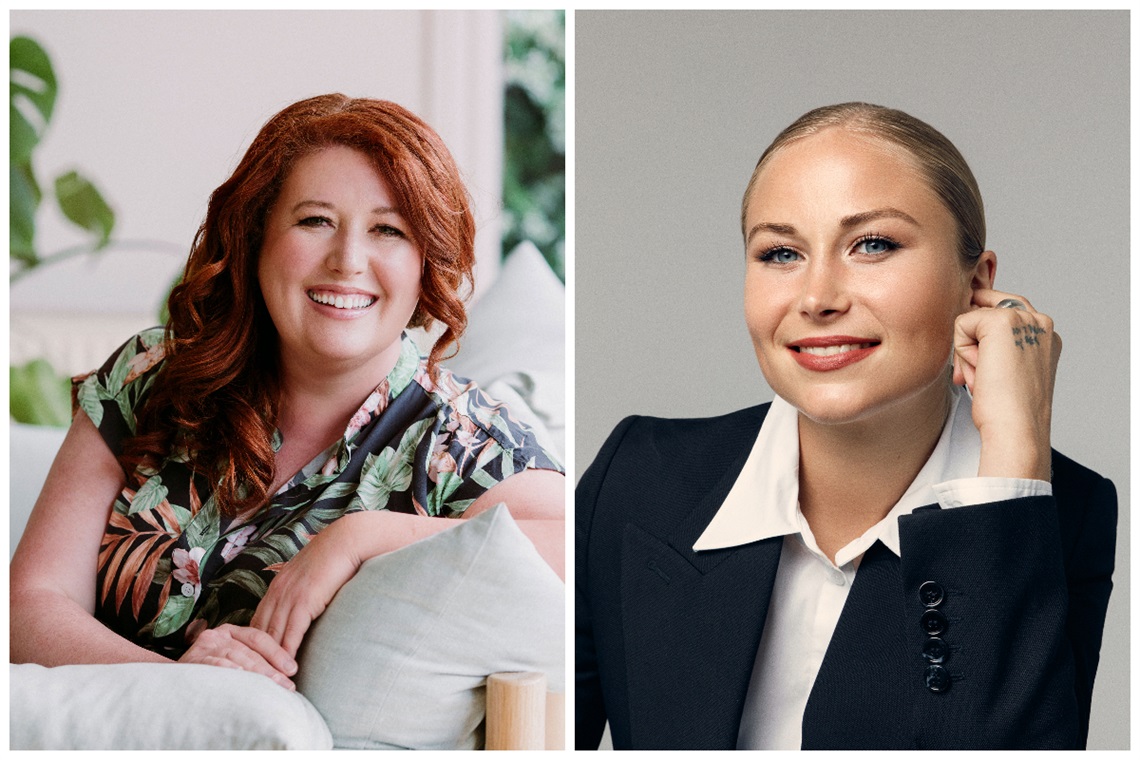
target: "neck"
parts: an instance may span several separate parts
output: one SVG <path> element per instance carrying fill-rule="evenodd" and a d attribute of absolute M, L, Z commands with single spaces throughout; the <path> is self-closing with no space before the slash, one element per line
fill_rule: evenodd
<path fill-rule="evenodd" d="M 284 442 L 275 457 L 275 474 L 269 493 L 274 493 L 300 469 L 342 436 L 353 414 L 393 367 L 398 359 L 400 347 L 396 342 L 394 354 L 382 361 L 373 360 L 359 366 L 332 371 L 329 367 L 312 367 L 289 361 L 284 356 L 279 363 L 281 381 L 277 425 Z"/>
<path fill-rule="evenodd" d="M 818 423 L 800 413 L 799 420 L 800 462 L 800 507 L 821 549 L 834 561 L 835 553 L 884 518 L 905 492 L 932 453 L 942 432 L 950 407 L 950 387 L 940 383 L 914 397 L 898 403 L 868 419 L 836 425 Z"/>
<path fill-rule="evenodd" d="M 396 342 L 391 348 L 365 362 L 338 366 L 325 363 L 317 366 L 284 356 L 279 359 L 280 395 L 278 410 L 278 426 L 288 444 L 291 432 L 295 439 L 299 430 L 307 438 L 328 438 L 329 443 L 342 433 L 353 415 L 367 397 L 393 368 L 400 357 L 400 343 Z"/>

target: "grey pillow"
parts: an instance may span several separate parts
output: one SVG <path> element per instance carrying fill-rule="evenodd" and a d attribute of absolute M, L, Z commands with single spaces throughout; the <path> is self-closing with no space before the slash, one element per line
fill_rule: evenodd
<path fill-rule="evenodd" d="M 444 362 L 445 366 L 460 376 L 472 379 L 487 391 L 494 384 L 508 384 L 537 416 L 550 434 L 550 441 L 542 440 L 560 456 L 565 452 L 565 288 L 534 245 L 528 241 L 520 244 L 509 253 L 495 282 L 470 310 L 470 322 L 462 337 L 460 353 Z M 499 401 L 507 400 L 490 393 Z"/>
<path fill-rule="evenodd" d="M 34 664 L 10 665 L 10 749 L 104 749 L 127 750 L 192 749 L 331 749 L 333 739 L 319 714 L 303 697 L 280 686 L 260 674 L 200 664 L 125 663 L 97 665 L 72 665 L 49 668 Z"/>
<path fill-rule="evenodd" d="M 299 657 L 298 688 L 327 720 L 337 748 L 363 749 L 416 748 L 475 748 L 482 746 L 486 675 L 504 671 L 538 671 L 546 673 L 551 690 L 564 691 L 564 585 L 512 519 L 505 506 L 501 505 L 442 533 L 364 563 L 356 575 L 339 592 L 306 636 Z"/>

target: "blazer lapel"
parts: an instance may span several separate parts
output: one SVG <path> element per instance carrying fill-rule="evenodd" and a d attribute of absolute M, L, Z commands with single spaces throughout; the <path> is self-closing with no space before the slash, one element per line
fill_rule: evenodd
<path fill-rule="evenodd" d="M 692 546 L 713 517 L 736 480 L 753 443 L 749 442 L 700 504 L 681 520 L 664 540 L 632 524 L 625 527 L 621 580 L 632 746 L 664 748 L 734 748 L 743 707 L 778 564 L 782 538 L 770 539 L 728 549 L 694 553 Z"/>
<path fill-rule="evenodd" d="M 919 659 L 908 647 L 899 558 L 878 541 L 864 555 L 811 692 L 803 718 L 802 749 L 900 749 L 916 747 L 909 728 L 911 709 L 921 685 Z"/>

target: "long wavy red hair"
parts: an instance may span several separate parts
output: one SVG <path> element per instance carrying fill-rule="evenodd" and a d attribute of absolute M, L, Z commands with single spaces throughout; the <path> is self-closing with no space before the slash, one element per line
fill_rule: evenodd
<path fill-rule="evenodd" d="M 217 484 L 214 496 L 222 513 L 231 514 L 265 504 L 276 471 L 271 441 L 278 413 L 277 335 L 262 299 L 256 274 L 265 221 L 285 180 L 298 159 L 326 146 L 341 145 L 357 149 L 372 159 L 389 186 L 425 259 L 420 300 L 409 326 L 428 326 L 437 319 L 446 327 L 429 355 L 429 371 L 434 375 L 438 361 L 466 327 L 466 313 L 459 290 L 473 278 L 475 225 L 469 197 L 453 158 L 435 131 L 414 114 L 395 103 L 330 94 L 303 100 L 280 111 L 259 132 L 230 178 L 212 193 L 206 217 L 195 238 L 181 283 L 170 293 L 165 340 L 166 361 L 138 415 L 137 436 L 127 442 L 122 458 L 129 471 L 144 461 L 160 460 L 174 450 L 185 452 L 193 469 Z"/>

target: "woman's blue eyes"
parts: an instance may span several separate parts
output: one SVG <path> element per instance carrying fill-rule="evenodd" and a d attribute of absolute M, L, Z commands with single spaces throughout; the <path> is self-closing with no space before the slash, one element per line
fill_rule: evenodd
<path fill-rule="evenodd" d="M 880 237 L 868 237 L 861 240 L 856 244 L 855 249 L 858 252 L 872 255 L 885 254 L 898 248 L 898 244 L 886 238 Z"/>
<path fill-rule="evenodd" d="M 868 236 L 857 241 L 853 249 L 857 253 L 872 256 L 880 256 L 891 252 L 899 248 L 899 244 L 887 238 L 879 236 Z M 759 260 L 766 263 L 785 264 L 791 264 L 801 258 L 800 254 L 795 250 L 785 246 L 778 246 L 761 254 Z"/>
<path fill-rule="evenodd" d="M 783 247 L 777 247 L 766 252 L 760 257 L 760 261 L 781 264 L 793 263 L 800 255 L 795 251 L 789 248 Z"/>

